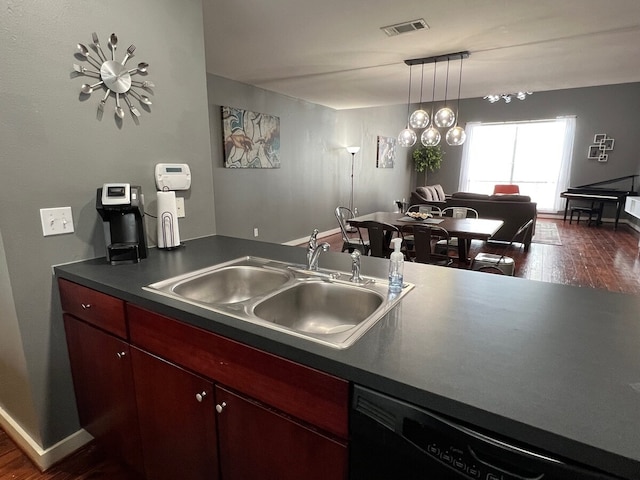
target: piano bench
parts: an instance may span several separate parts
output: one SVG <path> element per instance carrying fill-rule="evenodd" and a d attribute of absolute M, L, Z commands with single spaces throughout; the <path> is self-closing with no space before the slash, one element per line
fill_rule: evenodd
<path fill-rule="evenodd" d="M 573 219 L 574 213 L 577 214 L 577 224 L 579 224 L 581 215 L 584 214 L 589 216 L 588 222 L 588 226 L 590 226 L 592 221 L 595 221 L 593 217 L 597 218 L 599 211 L 597 208 L 585 207 L 580 207 L 576 206 L 571 208 L 570 217 L 570 225 Z"/>

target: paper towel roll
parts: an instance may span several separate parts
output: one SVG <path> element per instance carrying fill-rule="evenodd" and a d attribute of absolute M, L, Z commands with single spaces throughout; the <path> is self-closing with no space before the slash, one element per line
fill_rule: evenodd
<path fill-rule="evenodd" d="M 174 191 L 159 192 L 157 194 L 157 205 L 158 207 L 157 222 L 158 248 L 174 248 L 180 245 L 176 199 Z"/>

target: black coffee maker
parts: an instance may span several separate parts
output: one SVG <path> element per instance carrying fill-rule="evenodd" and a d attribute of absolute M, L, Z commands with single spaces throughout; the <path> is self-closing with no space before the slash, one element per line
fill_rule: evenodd
<path fill-rule="evenodd" d="M 107 261 L 114 265 L 122 263 L 136 263 L 147 257 L 146 234 L 144 220 L 144 211 L 141 187 L 123 183 L 108 183 L 97 189 L 96 208 L 102 219 L 105 239 Z"/>

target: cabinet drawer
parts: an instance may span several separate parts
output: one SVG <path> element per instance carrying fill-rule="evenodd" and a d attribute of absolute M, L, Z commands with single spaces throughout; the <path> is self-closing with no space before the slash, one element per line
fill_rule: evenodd
<path fill-rule="evenodd" d="M 131 343 L 159 356 L 232 388 L 341 438 L 346 439 L 348 434 L 348 382 L 344 380 L 314 369 L 259 350 L 207 331 L 135 306 L 127 303 Z"/>
<path fill-rule="evenodd" d="M 60 278 L 58 281 L 59 286 L 62 310 L 122 338 L 127 338 L 127 330 L 124 301 L 71 282 Z"/>

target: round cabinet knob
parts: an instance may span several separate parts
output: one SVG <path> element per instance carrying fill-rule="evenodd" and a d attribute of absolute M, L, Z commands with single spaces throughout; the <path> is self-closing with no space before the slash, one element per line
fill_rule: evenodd
<path fill-rule="evenodd" d="M 116 353 L 117 357 L 120 359 L 121 359 L 126 356 L 126 352 L 124 351 Z"/>
<path fill-rule="evenodd" d="M 83 309 L 89 309 L 91 308 L 91 304 L 87 304 L 81 303 L 82 310 Z"/>
<path fill-rule="evenodd" d="M 221 413 L 226 406 L 226 403 L 224 402 L 220 403 L 222 404 L 217 404 L 215 407 L 217 412 L 220 413 Z"/>
<path fill-rule="evenodd" d="M 203 392 L 198 393 L 195 395 L 196 399 L 198 402 L 202 402 L 206 396 L 207 395 L 206 391 L 201 391 Z"/>

